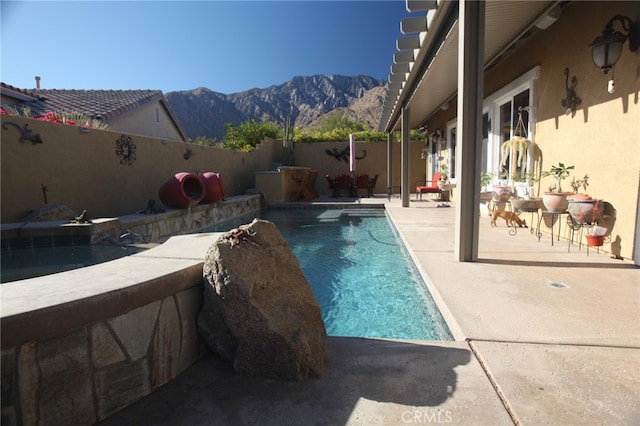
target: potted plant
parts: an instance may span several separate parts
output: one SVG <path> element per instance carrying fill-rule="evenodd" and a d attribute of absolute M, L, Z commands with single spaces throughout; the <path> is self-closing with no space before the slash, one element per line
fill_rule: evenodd
<path fill-rule="evenodd" d="M 498 183 L 492 186 L 492 201 L 500 203 L 504 203 L 508 202 L 511 197 L 512 193 L 512 187 L 506 183 L 506 174 L 502 173 L 500 176 L 501 178 Z"/>
<path fill-rule="evenodd" d="M 553 165 L 550 170 L 543 171 L 542 177 L 552 176 L 556 181 L 556 185 L 550 186 L 548 191 L 543 194 L 543 203 L 547 210 L 548 211 L 554 213 L 560 213 L 565 212 L 568 206 L 567 197 L 570 193 L 562 191 L 562 181 L 568 177 L 575 166 L 568 166 L 561 162 L 557 165 Z"/>
<path fill-rule="evenodd" d="M 574 176 L 570 185 L 573 189 L 573 194 L 567 196 L 568 205 L 567 209 L 572 218 L 579 224 L 590 223 L 594 221 L 594 209 L 596 209 L 601 200 L 597 200 L 585 193 L 578 193 L 581 187 L 585 192 L 589 184 L 589 176 L 586 175 L 581 180 L 576 180 Z"/>
<path fill-rule="evenodd" d="M 446 163 L 441 163 L 440 168 L 440 179 L 437 183 L 438 187 L 442 190 L 448 182 L 448 167 Z"/>
<path fill-rule="evenodd" d="M 542 198 L 531 197 L 534 183 L 538 181 L 534 172 L 515 174 L 511 176 L 516 186 L 516 193 L 520 198 L 512 198 L 511 203 L 514 208 L 522 212 L 536 212 L 538 209 L 543 207 Z"/>

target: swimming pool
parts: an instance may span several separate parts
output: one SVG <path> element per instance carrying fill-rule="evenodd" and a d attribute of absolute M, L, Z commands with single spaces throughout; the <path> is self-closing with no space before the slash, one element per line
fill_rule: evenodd
<path fill-rule="evenodd" d="M 271 209 L 261 213 L 261 218 L 276 224 L 295 254 L 320 306 L 327 333 L 331 336 L 410 339 L 423 340 L 453 340 L 452 335 L 433 300 L 422 278 L 383 209 L 360 209 Z M 250 218 L 235 224 L 251 222 Z M 212 230 L 225 230 L 223 226 Z"/>
<path fill-rule="evenodd" d="M 0 256 L 1 265 L 0 282 L 3 283 L 41 276 L 84 267 L 113 260 L 139 252 L 143 250 L 132 246 L 116 246 L 86 245 L 63 245 L 52 247 L 40 247 L 3 250 Z"/>

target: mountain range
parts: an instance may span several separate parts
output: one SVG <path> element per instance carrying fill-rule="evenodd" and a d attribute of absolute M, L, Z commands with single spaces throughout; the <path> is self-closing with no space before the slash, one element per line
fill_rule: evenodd
<path fill-rule="evenodd" d="M 262 89 L 256 88 L 232 94 L 222 94 L 203 87 L 188 91 L 168 92 L 164 96 L 182 125 L 189 138 L 205 137 L 211 139 L 221 140 L 226 133 L 225 123 L 231 123 L 236 126 L 248 120 L 261 121 L 265 118 L 283 125 L 288 115 L 296 128 L 306 129 L 315 125 L 325 115 L 335 111 L 340 111 L 352 121 L 366 124 L 373 128 L 377 126 L 383 105 L 385 89 L 385 81 L 362 75 L 352 77 L 337 75 L 315 75 L 306 77 L 295 77 L 285 83 Z"/>

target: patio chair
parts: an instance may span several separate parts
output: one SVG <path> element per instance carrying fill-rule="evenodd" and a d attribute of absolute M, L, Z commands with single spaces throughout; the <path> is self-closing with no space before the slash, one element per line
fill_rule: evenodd
<path fill-rule="evenodd" d="M 368 192 L 369 197 L 373 197 L 374 193 L 375 185 L 376 187 L 378 176 L 380 175 L 376 174 L 373 178 L 369 179 Z"/>
<path fill-rule="evenodd" d="M 369 185 L 369 178 L 368 174 L 358 174 L 355 179 L 354 184 L 354 189 L 356 197 L 358 197 L 358 191 L 359 189 L 363 189 L 367 191 L 367 195 L 368 195 Z"/>
<path fill-rule="evenodd" d="M 420 199 L 422 201 L 422 194 L 425 193 L 434 194 L 438 194 L 439 199 L 441 197 L 442 191 L 437 184 L 440 180 L 441 174 L 439 173 L 435 173 L 431 181 L 420 181 L 416 185 L 416 200 Z M 424 185 L 420 185 L 423 183 L 424 182 Z"/>
<path fill-rule="evenodd" d="M 340 174 L 335 177 L 334 192 L 334 196 L 339 196 L 340 192 L 347 190 L 349 195 L 351 192 L 351 176 L 344 174 Z"/>
<path fill-rule="evenodd" d="M 336 197 L 335 183 L 335 179 L 333 178 L 328 174 L 326 174 L 326 177 L 329 188 L 331 190 L 332 196 L 332 197 Z"/>

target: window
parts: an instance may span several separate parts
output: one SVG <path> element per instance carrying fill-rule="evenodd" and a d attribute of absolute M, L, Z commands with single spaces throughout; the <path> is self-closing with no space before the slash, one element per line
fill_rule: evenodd
<path fill-rule="evenodd" d="M 484 103 L 483 128 L 482 170 L 491 173 L 497 173 L 499 178 L 508 180 L 512 175 L 526 173 L 529 169 L 529 165 L 525 162 L 518 164 L 517 159 L 512 157 L 513 153 L 509 151 L 503 156 L 501 152 L 502 144 L 517 135 L 514 132 L 520 112 L 521 113 L 526 135 L 522 134 L 532 140 L 531 130 L 534 124 L 530 113 L 534 97 L 535 81 L 538 77 L 540 66 L 532 69 L 504 87 L 485 99 Z"/>
<path fill-rule="evenodd" d="M 456 173 L 456 141 L 457 130 L 456 121 L 448 123 L 447 128 L 447 141 L 448 159 L 447 163 L 448 167 L 449 177 L 452 182 L 455 183 Z"/>

